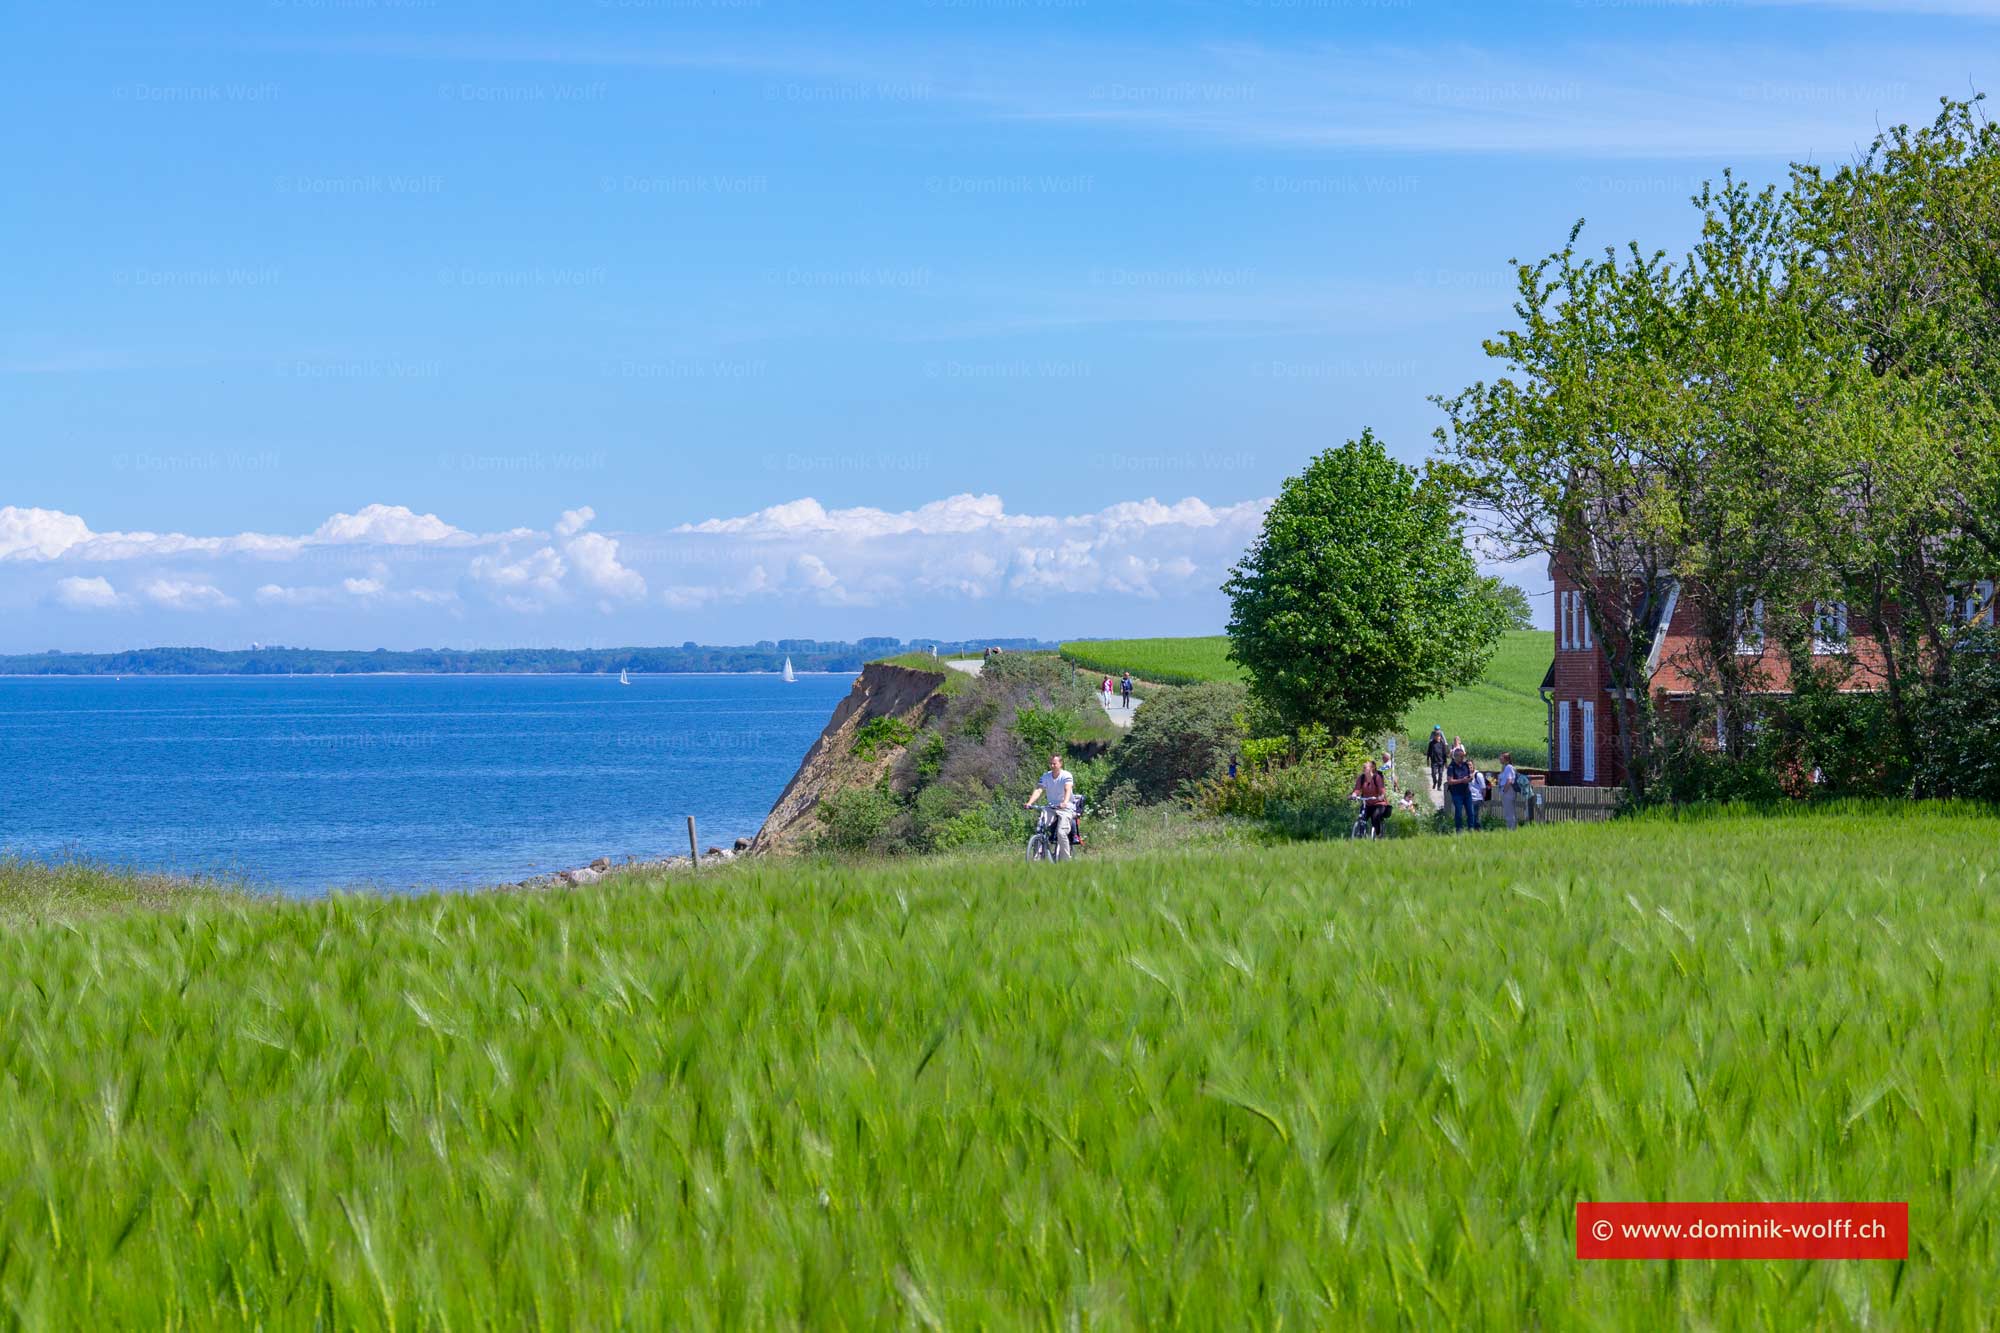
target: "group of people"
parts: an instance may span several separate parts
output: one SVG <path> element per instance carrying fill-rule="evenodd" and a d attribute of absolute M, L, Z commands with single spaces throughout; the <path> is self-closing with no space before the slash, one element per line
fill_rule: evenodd
<path fill-rule="evenodd" d="M 1527 776 L 1515 767 L 1510 751 L 1502 753 L 1500 770 L 1492 778 L 1472 764 L 1460 737 L 1447 742 L 1441 726 L 1434 726 L 1425 750 L 1434 791 L 1443 791 L 1452 807 L 1454 831 L 1479 830 L 1482 809 L 1497 798 L 1506 827 L 1514 830 L 1533 790 Z M 1380 758 L 1366 761 L 1351 795 L 1362 803 L 1363 814 L 1377 837 L 1393 808 L 1394 792 L 1392 757 L 1386 753 Z M 1406 787 L 1400 795 L 1400 809 L 1415 814 L 1415 794 Z"/>
<path fill-rule="evenodd" d="M 1481 808 L 1498 797 L 1505 826 L 1511 830 L 1517 827 L 1520 814 L 1532 785 L 1514 765 L 1511 752 L 1502 752 L 1499 773 L 1492 779 L 1470 762 L 1461 738 L 1454 738 L 1448 745 L 1441 726 L 1434 726 L 1426 748 L 1434 790 L 1443 790 L 1452 806 L 1454 830 L 1479 830 Z"/>
<path fill-rule="evenodd" d="M 1122 707 L 1130 709 L 1134 682 L 1130 672 L 1126 670 L 1123 674 L 1118 687 L 1122 700 Z M 1103 678 L 1101 690 L 1105 708 L 1110 709 L 1113 690 L 1112 677 L 1108 675 Z"/>

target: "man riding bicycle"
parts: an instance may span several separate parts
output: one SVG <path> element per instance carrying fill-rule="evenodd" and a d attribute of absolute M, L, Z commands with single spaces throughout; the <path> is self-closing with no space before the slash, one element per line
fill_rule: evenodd
<path fill-rule="evenodd" d="M 1064 768 L 1062 754 L 1058 752 L 1050 755 L 1048 771 L 1041 775 L 1036 790 L 1024 804 L 1023 809 L 1033 809 L 1038 798 L 1045 799 L 1047 807 L 1053 814 L 1055 835 L 1064 842 L 1069 839 L 1073 807 L 1072 800 L 1074 785 L 1073 775 Z"/>

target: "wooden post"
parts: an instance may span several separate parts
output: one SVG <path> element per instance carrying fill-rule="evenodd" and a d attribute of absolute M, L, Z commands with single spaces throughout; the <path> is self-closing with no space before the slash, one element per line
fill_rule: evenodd
<path fill-rule="evenodd" d="M 699 863 L 699 855 L 696 824 L 696 818 L 690 813 L 687 817 L 687 826 L 690 849 L 692 868 L 698 869 Z"/>

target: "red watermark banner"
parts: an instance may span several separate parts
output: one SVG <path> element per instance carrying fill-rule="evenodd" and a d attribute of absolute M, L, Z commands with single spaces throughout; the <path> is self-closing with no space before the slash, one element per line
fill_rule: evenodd
<path fill-rule="evenodd" d="M 1576 1207 L 1576 1246 L 1578 1259 L 1905 1259 L 1908 1255 L 1908 1206 L 1907 1202 L 1769 1203 L 1707 1202 L 1579 1202 Z"/>

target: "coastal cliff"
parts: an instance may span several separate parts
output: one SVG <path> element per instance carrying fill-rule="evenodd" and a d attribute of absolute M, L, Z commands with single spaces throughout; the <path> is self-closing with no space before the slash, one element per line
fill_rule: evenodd
<path fill-rule="evenodd" d="M 835 791 L 872 785 L 888 774 L 904 751 L 902 746 L 882 746 L 866 759 L 854 751 L 855 732 L 874 719 L 892 718 L 906 723 L 916 732 L 946 701 L 937 689 L 946 679 L 944 671 L 927 671 L 878 662 L 866 665 L 770 811 L 749 849 L 754 852 L 791 852 L 805 849 L 818 825 L 816 813 L 821 800 Z"/>

